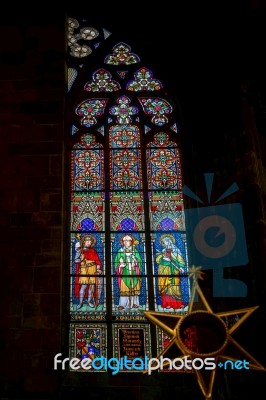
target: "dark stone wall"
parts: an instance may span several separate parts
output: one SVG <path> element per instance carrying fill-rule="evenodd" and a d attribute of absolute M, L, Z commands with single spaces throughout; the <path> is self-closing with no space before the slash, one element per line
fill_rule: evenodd
<path fill-rule="evenodd" d="M 64 77 L 64 15 L 55 22 L 48 18 L 34 20 L 22 19 L 1 21 L 0 32 L 1 65 L 0 70 L 0 168 L 1 182 L 0 186 L 1 220 L 1 277 L 0 304 L 1 326 L 0 335 L 1 358 L 0 398 L 21 398 L 44 394 L 50 399 L 57 391 L 57 377 L 53 370 L 52 362 L 54 354 L 60 350 L 60 295 L 62 259 L 62 205 L 63 127 Z"/>

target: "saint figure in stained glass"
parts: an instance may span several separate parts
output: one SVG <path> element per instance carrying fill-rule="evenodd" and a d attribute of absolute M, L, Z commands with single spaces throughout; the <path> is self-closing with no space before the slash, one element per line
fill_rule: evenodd
<path fill-rule="evenodd" d="M 98 276 L 102 274 L 102 263 L 96 250 L 93 248 L 96 242 L 95 236 L 91 235 L 86 235 L 81 239 L 81 243 L 77 242 L 75 246 L 76 248 L 76 255 L 75 259 L 76 265 L 76 272 L 78 276 L 75 289 L 75 293 L 78 298 L 79 296 L 79 303 L 76 309 L 80 309 L 82 306 L 85 297 L 89 306 L 93 308 L 97 307 L 100 299 L 102 288 L 102 278 Z"/>
<path fill-rule="evenodd" d="M 126 234 L 121 237 L 121 243 L 122 247 L 118 251 L 115 258 L 115 270 L 118 276 L 118 283 L 120 294 L 118 310 L 126 310 L 135 309 L 139 308 L 139 299 L 141 284 L 141 280 L 140 275 L 142 272 L 142 261 L 141 256 L 136 247 L 138 243 L 131 234 Z"/>
<path fill-rule="evenodd" d="M 156 262 L 158 263 L 158 287 L 162 302 L 162 307 L 167 309 L 172 308 L 177 309 L 184 308 L 185 304 L 182 299 L 182 296 L 180 286 L 180 274 L 184 273 L 185 269 L 185 262 L 182 255 L 180 250 L 175 244 L 175 239 L 173 235 L 169 234 L 165 234 L 160 237 L 160 242 L 163 248 L 159 254 L 156 258 Z"/>

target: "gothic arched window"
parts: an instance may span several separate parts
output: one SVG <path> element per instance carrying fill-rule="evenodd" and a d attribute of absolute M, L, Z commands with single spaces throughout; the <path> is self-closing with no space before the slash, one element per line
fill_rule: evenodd
<path fill-rule="evenodd" d="M 77 20 L 69 18 L 68 96 L 67 101 L 67 116 L 69 123 L 69 151 L 70 155 L 69 194 L 70 229 L 69 234 L 70 260 L 70 356 L 81 359 L 101 356 L 121 358 L 125 355 L 129 359 L 155 356 L 167 343 L 168 338 L 151 327 L 143 312 L 149 310 L 173 313 L 186 313 L 189 300 L 189 286 L 184 211 L 182 193 L 182 173 L 179 144 L 179 130 L 174 103 L 166 96 L 163 82 L 148 68 L 142 64 L 142 60 L 127 43 L 122 42 L 111 44 L 110 32 L 79 25 Z M 92 367 L 89 371 L 99 370 Z"/>

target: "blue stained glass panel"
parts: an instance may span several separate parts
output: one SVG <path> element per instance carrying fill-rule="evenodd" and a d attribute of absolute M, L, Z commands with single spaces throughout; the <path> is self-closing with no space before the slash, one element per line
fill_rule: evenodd
<path fill-rule="evenodd" d="M 167 230 L 173 230 L 174 228 L 174 223 L 173 219 L 172 219 L 168 217 L 161 219 L 161 226 L 162 230 L 166 231 Z"/>
<path fill-rule="evenodd" d="M 181 180 L 180 161 L 178 149 L 162 148 L 153 149 L 147 149 L 146 153 L 147 159 L 148 185 L 149 189 L 181 189 Z"/>
<path fill-rule="evenodd" d="M 81 221 L 81 227 L 83 231 L 93 231 L 95 227 L 95 225 L 94 221 L 90 218 L 85 218 L 85 219 Z"/>
<path fill-rule="evenodd" d="M 111 168 L 112 172 L 111 179 L 111 188 L 115 190 L 118 189 L 125 189 L 123 190 L 132 189 L 141 189 L 141 171 L 140 154 L 139 150 L 133 149 L 119 149 L 111 151 Z"/>
<path fill-rule="evenodd" d="M 130 231 L 134 230 L 134 226 L 135 224 L 133 220 L 134 219 L 129 218 L 129 217 L 126 218 L 121 221 L 121 227 L 123 231 Z"/>
<path fill-rule="evenodd" d="M 87 149 L 89 150 L 72 150 L 72 190 L 95 190 L 104 189 L 103 161 L 103 151 L 101 150 Z"/>

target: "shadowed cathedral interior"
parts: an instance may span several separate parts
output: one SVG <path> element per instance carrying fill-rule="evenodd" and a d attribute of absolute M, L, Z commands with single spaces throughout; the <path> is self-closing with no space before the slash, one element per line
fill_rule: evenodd
<path fill-rule="evenodd" d="M 54 370 L 54 357 L 57 352 L 69 357 L 71 325 L 92 323 L 86 316 L 103 317 L 107 327 L 107 348 L 114 346 L 113 336 L 133 322 L 137 329 L 143 329 L 143 321 L 132 318 L 146 310 L 165 311 L 169 307 L 173 312 L 187 300 L 183 285 L 183 299 L 175 303 L 167 297 L 169 292 L 160 297 L 156 288 L 164 288 L 163 275 L 169 274 L 166 266 L 162 267 L 163 251 L 155 262 L 152 253 L 181 242 L 176 224 L 172 231 L 170 218 L 154 219 L 157 225 L 148 226 L 150 199 L 153 195 L 154 211 L 157 205 L 155 193 L 164 180 L 144 184 L 142 202 L 138 182 L 134 188 L 135 215 L 120 220 L 115 212 L 123 193 L 129 190 L 140 170 L 136 157 L 140 160 L 142 173 L 153 175 L 152 158 L 165 137 L 159 137 L 167 123 L 171 151 L 177 160 L 180 149 L 183 184 L 191 189 L 204 203 L 184 195 L 185 210 L 213 204 L 235 182 L 239 189 L 218 204 L 240 203 L 242 207 L 248 261 L 223 270 L 224 277 L 245 283 L 248 295 L 233 297 L 214 294 L 215 271 L 211 268 L 206 271 L 201 287 L 213 310 L 217 312 L 259 306 L 235 334 L 237 341 L 265 367 L 266 361 L 264 340 L 265 310 L 265 181 L 265 119 L 266 91 L 262 50 L 264 33 L 265 4 L 258 0 L 249 0 L 237 6 L 229 3 L 202 5 L 177 5 L 177 10 L 143 7 L 131 12 L 108 6 L 102 16 L 95 6 L 59 12 L 37 11 L 34 17 L 18 11 L 1 15 L 1 121 L 1 249 L 1 390 L 1 399 L 59 399 L 88 395 L 94 399 L 115 399 L 124 396 L 131 399 L 204 399 L 193 373 L 156 373 L 149 376 L 139 373 L 82 373 Z M 264 388 L 265 371 L 219 370 L 214 383 L 213 399 L 247 399 Z M 69 55 L 75 48 L 66 46 L 67 18 L 78 20 L 81 28 L 89 26 L 101 33 L 100 40 L 92 39 L 93 49 L 87 60 Z M 79 209 L 85 190 L 94 194 L 93 200 L 100 210 L 102 205 L 110 211 L 102 217 L 107 221 L 106 236 L 110 243 L 104 253 L 100 245 L 104 228 L 97 230 L 93 224 L 101 223 L 101 217 L 93 221 L 87 208 L 83 220 L 69 211 Z M 121 134 L 121 125 L 128 136 L 133 135 L 133 143 L 126 152 L 136 166 L 121 181 L 121 156 L 118 140 L 110 146 L 108 160 L 101 152 L 101 145 L 106 147 L 105 138 Z M 121 289 L 120 271 L 127 262 L 122 250 L 135 244 L 136 263 L 143 280 L 129 296 L 126 285 Z M 82 148 L 88 156 L 103 160 L 104 168 L 97 170 L 95 185 L 81 174 L 82 163 L 75 165 Z M 104 177 L 108 182 L 108 202 L 101 202 L 99 182 L 105 167 L 117 168 Z M 115 65 L 118 47 L 113 47 L 121 42 L 126 44 L 123 48 L 124 56 L 136 57 L 136 64 Z M 157 328 L 151 325 L 151 354 L 155 357 L 159 348 L 156 339 Z M 150 100 L 157 88 L 164 101 L 160 106 L 164 113 L 157 115 L 158 104 Z M 94 258 L 94 265 L 78 261 L 78 251 L 83 248 L 84 260 L 87 252 Z M 82 78 L 76 85 L 72 74 L 68 79 L 67 68 L 78 69 Z M 211 195 L 206 189 L 204 173 L 214 175 Z M 135 227 L 143 222 L 133 218 L 142 205 L 145 223 L 140 230 Z M 92 136 L 99 145 L 93 147 L 84 134 L 91 131 L 96 128 Z M 183 269 L 182 258 L 186 256 L 184 248 L 175 264 Z M 157 275 L 160 267 L 163 272 L 160 283 L 148 275 Z M 78 275 L 97 275 L 101 270 L 101 279 L 97 280 Z M 84 63 L 88 70 L 88 76 L 77 68 Z M 138 139 L 138 128 L 145 133 L 145 139 Z M 161 237 L 156 236 L 156 227 L 160 222 Z M 109 256 L 110 269 L 113 261 L 116 269 L 106 270 Z M 147 270 L 142 258 L 147 249 Z M 148 92 L 143 89 L 149 78 Z M 108 56 L 112 63 L 102 63 Z M 96 107 L 95 98 L 103 101 Z M 112 101 L 112 90 L 118 93 Z M 105 86 L 105 91 L 98 90 L 101 84 Z M 167 146 L 162 146 L 167 159 Z M 127 69 L 131 78 L 126 80 Z M 82 93 L 86 83 L 86 96 Z"/>

